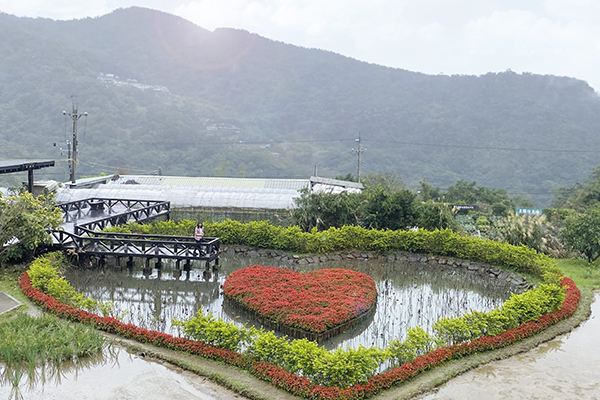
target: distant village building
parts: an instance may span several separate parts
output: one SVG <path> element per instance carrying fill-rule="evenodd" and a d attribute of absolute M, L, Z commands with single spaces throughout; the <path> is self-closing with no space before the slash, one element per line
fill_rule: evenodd
<path fill-rule="evenodd" d="M 166 87 L 158 85 L 153 85 L 138 83 L 137 79 L 127 79 L 124 81 L 121 80 L 113 74 L 105 74 L 101 72 L 96 76 L 98 81 L 105 85 L 113 85 L 121 87 L 128 87 L 126 86 L 134 87 L 143 91 L 148 90 L 152 90 L 159 93 L 169 93 L 169 91 Z"/>

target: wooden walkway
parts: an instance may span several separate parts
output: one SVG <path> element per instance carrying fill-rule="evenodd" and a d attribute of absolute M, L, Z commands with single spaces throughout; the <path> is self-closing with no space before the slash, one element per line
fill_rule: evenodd
<path fill-rule="evenodd" d="M 205 261 L 208 269 L 209 264 L 214 261 L 217 266 L 220 253 L 220 238 L 203 238 L 199 244 L 191 237 L 101 232 L 100 230 L 108 227 L 121 225 L 131 221 L 136 222 L 143 222 L 162 216 L 168 216 L 170 209 L 170 202 L 114 199 L 104 199 L 95 198 L 61 204 L 64 222 L 59 230 L 50 231 L 55 249 L 70 250 L 72 254 L 102 257 L 108 256 L 133 258 L 138 257 L 145 258 L 148 264 L 150 259 L 157 258 L 159 262 L 163 259 L 183 260 L 187 262 L 194 260 Z"/>

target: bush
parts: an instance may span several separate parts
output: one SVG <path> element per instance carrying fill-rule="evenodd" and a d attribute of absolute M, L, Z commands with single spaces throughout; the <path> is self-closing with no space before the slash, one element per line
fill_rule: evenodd
<path fill-rule="evenodd" d="M 73 286 L 62 276 L 62 272 L 68 265 L 66 258 L 61 252 L 53 252 L 37 258 L 32 263 L 28 272 L 32 283 L 32 286 L 41 291 L 50 295 L 62 303 L 87 309 L 93 311 L 97 309 L 99 303 L 96 299 L 84 298 L 83 294 L 77 292 Z"/>
<path fill-rule="evenodd" d="M 387 350 L 389 358 L 397 365 L 401 365 L 412 361 L 418 357 L 428 353 L 435 348 L 440 347 L 442 343 L 440 342 L 421 327 L 407 328 L 407 338 L 403 341 L 396 339 L 392 339 L 388 345 Z"/>
<path fill-rule="evenodd" d="M 186 321 L 173 320 L 173 326 L 182 326 L 185 335 L 199 341 L 232 351 L 239 351 L 249 345 L 257 333 L 254 328 L 238 327 L 231 322 L 226 322 L 220 319 L 213 317 L 212 312 L 205 315 L 200 307 L 196 317 L 191 318 Z"/>
<path fill-rule="evenodd" d="M 305 339 L 287 342 L 286 338 L 277 338 L 272 334 L 245 327 L 232 329 L 224 323 L 216 321 L 211 315 L 199 315 L 191 326 L 200 337 L 205 336 L 209 340 L 218 336 L 225 336 L 212 341 L 223 348 L 217 348 L 210 344 L 178 338 L 159 332 L 143 329 L 123 323 L 111 317 L 101 317 L 58 302 L 51 296 L 42 293 L 32 287 L 29 275 L 25 273 L 21 279 L 20 285 L 25 294 L 46 309 L 70 320 L 94 324 L 97 328 L 152 344 L 189 352 L 243 368 L 268 381 L 295 394 L 317 399 L 362 399 L 367 398 L 382 390 L 411 378 L 422 371 L 440 364 L 448 360 L 479 352 L 502 347 L 537 333 L 554 323 L 573 314 L 579 301 L 579 292 L 572 280 L 563 277 L 560 282 L 566 288 L 550 283 L 543 284 L 538 288 L 520 295 L 513 295 L 501 309 L 486 313 L 469 313 L 460 320 L 447 322 L 446 326 L 454 325 L 459 327 L 458 332 L 445 331 L 454 342 L 467 338 L 463 325 L 469 325 L 475 328 L 470 335 L 484 334 L 497 336 L 481 336 L 468 342 L 446 346 L 448 341 L 429 333 L 418 327 L 409 329 L 406 341 L 392 340 L 386 350 L 358 348 L 328 352 L 316 344 Z M 390 358 L 402 365 L 384 373 L 374 375 L 377 367 L 385 360 Z M 545 269 L 544 277 L 553 277 L 551 262 L 542 258 L 539 267 Z M 246 355 L 231 351 L 226 348 L 246 349 Z M 268 360 L 280 363 L 280 367 L 270 364 Z"/>
<path fill-rule="evenodd" d="M 229 220 L 221 222 L 205 223 L 206 236 L 220 238 L 223 244 L 234 245 L 243 245 L 268 249 L 302 253 L 318 254 L 341 251 L 400 251 L 430 254 L 453 257 L 491 264 L 509 269 L 521 273 L 526 273 L 541 278 L 546 270 L 557 275 L 558 269 L 552 259 L 523 245 L 517 246 L 485 239 L 471 237 L 447 229 L 428 231 L 421 229 L 413 231 L 367 229 L 355 226 L 346 226 L 319 231 L 315 228 L 309 233 L 302 232 L 298 227 L 276 227 L 264 221 L 245 223 Z M 194 221 L 182 221 L 178 224 L 144 225 L 133 223 L 117 230 L 121 232 L 173 235 L 185 231 L 190 237 L 193 233 Z M 117 228 L 109 228 L 114 232 Z"/>

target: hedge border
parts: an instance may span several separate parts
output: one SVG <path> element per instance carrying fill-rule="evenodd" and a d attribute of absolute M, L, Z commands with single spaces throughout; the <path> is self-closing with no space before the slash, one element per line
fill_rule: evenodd
<path fill-rule="evenodd" d="M 167 334 L 138 327 L 132 324 L 126 324 L 112 317 L 103 317 L 59 302 L 54 298 L 32 287 L 29 276 L 26 271 L 20 278 L 20 287 L 29 298 L 44 309 L 68 320 L 93 324 L 95 328 L 145 343 L 174 350 L 183 351 L 244 369 L 277 387 L 296 395 L 311 399 L 333 399 L 338 400 L 365 399 L 410 379 L 421 373 L 447 361 L 464 357 L 468 355 L 505 347 L 538 333 L 561 320 L 571 316 L 577 308 L 580 298 L 580 291 L 570 278 L 562 277 L 561 284 L 566 287 L 564 301 L 559 309 L 495 336 L 483 336 L 468 342 L 434 350 L 427 354 L 397 368 L 374 376 L 364 384 L 356 384 L 346 389 L 316 385 L 305 378 L 288 372 L 281 368 L 272 364 L 256 362 L 239 353 L 223 349 L 204 343 L 183 338 L 177 338 Z"/>

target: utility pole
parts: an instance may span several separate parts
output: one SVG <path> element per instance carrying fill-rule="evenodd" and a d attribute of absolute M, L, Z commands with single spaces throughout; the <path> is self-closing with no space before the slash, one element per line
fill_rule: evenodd
<path fill-rule="evenodd" d="M 366 151 L 366 149 L 362 149 L 361 144 L 361 136 L 359 132 L 359 138 L 354 140 L 357 142 L 358 146 L 356 150 L 352 149 L 358 156 L 357 169 L 357 182 L 360 183 L 360 177 L 361 157 L 361 153 L 365 151 Z"/>
<path fill-rule="evenodd" d="M 63 115 L 68 116 L 73 120 L 73 127 L 72 150 L 72 158 L 71 156 L 71 152 L 69 149 L 69 156 L 70 178 L 71 181 L 74 185 L 76 182 L 76 174 L 77 152 L 77 121 L 83 116 L 87 117 L 88 113 L 86 112 L 83 114 L 78 114 L 77 105 L 77 101 L 76 96 L 72 96 L 73 101 L 72 102 L 72 113 L 68 113 L 65 111 L 63 111 Z"/>

